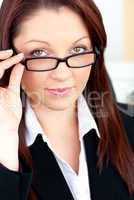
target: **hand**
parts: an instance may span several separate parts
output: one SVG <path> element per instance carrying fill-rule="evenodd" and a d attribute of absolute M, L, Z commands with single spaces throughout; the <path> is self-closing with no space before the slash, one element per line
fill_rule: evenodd
<path fill-rule="evenodd" d="M 24 70 L 24 65 L 23 65 L 19 62 L 24 58 L 24 54 L 23 53 L 13 56 L 12 57 L 13 51 L 10 52 L 6 51 L 0 51 L 0 77 L 1 79 L 4 74 L 5 70 L 15 65 L 12 70 L 11 73 L 8 87 L 4 88 L 5 87 L 0 87 L 0 162 L 5 165 L 11 169 L 17 169 L 18 167 L 18 145 L 19 141 L 18 136 L 18 129 L 22 115 L 22 105 L 20 97 L 20 88 L 21 80 Z"/>

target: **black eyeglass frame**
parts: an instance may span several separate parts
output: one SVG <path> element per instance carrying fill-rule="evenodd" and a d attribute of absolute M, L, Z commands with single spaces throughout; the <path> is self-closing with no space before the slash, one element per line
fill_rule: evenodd
<path fill-rule="evenodd" d="M 51 57 L 44 57 L 46 56 L 42 57 L 44 56 L 40 57 L 29 57 L 22 61 L 20 62 L 24 65 L 25 65 L 27 71 L 43 72 L 44 71 L 51 71 L 57 68 L 60 62 L 65 62 L 68 67 L 71 68 L 82 68 L 90 66 L 92 66 L 92 67 L 96 65 L 97 60 L 100 54 L 100 50 L 99 52 L 98 48 L 95 47 L 92 51 L 89 51 L 81 53 L 70 55 L 63 58 L 53 57 L 49 56 Z M 57 60 L 57 63 L 55 67 L 50 69 L 42 70 L 36 70 L 28 69 L 27 65 L 27 61 L 32 60 L 34 59 L 53 59 Z M 89 64 L 84 66 L 78 67 L 73 67 L 68 64 L 68 60 L 69 58 L 78 56 L 80 55 L 91 54 L 94 53 L 95 55 L 95 59 L 94 63 Z"/>

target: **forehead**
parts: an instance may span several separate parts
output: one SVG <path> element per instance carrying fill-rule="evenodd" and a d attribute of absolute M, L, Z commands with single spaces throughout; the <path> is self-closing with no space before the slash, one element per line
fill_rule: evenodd
<path fill-rule="evenodd" d="M 20 31 L 16 38 L 13 39 L 16 44 L 20 42 L 24 42 L 28 40 L 35 39 L 45 40 L 53 42 L 60 41 L 72 41 L 85 35 L 88 35 L 88 31 L 83 21 L 79 15 L 70 9 L 66 7 L 62 7 L 58 10 L 48 9 L 42 9 L 38 11 L 32 16 L 28 19 L 23 22 L 20 27 Z"/>

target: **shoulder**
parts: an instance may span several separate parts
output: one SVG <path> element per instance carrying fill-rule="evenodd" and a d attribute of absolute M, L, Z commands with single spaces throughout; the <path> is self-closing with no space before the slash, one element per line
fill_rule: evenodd
<path fill-rule="evenodd" d="M 130 144 L 131 144 L 133 149 L 134 149 L 134 105 L 131 105 L 117 102 L 117 107 L 119 111 L 121 118 L 123 122 L 124 127 L 126 131 L 127 136 Z"/>

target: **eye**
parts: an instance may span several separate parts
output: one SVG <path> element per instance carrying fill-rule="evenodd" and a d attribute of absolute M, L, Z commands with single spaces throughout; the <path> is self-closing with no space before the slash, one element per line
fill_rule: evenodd
<path fill-rule="evenodd" d="M 88 48 L 85 46 L 80 46 L 73 48 L 73 51 L 72 49 L 73 53 L 77 53 L 76 54 L 78 53 L 82 53 L 88 51 Z"/>
<path fill-rule="evenodd" d="M 37 49 L 32 51 L 28 54 L 31 56 L 37 57 L 36 56 L 38 57 L 43 56 L 47 56 L 47 51 L 42 49 Z"/>

